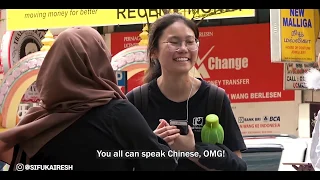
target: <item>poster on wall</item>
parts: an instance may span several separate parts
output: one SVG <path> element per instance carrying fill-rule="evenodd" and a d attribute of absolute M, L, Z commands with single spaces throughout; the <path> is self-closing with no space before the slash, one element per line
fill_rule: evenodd
<path fill-rule="evenodd" d="M 241 25 L 233 26 L 207 27 L 200 27 L 200 41 L 199 58 L 195 64 L 196 69 L 202 78 L 225 89 L 232 103 L 255 102 L 280 101 L 294 101 L 294 91 L 290 90 L 283 90 L 283 73 L 284 64 L 279 64 L 271 63 L 270 56 L 270 34 L 269 23 L 264 24 Z M 139 35 L 141 32 L 120 32 L 111 34 L 111 53 L 115 54 L 132 45 L 138 44 L 140 40 Z M 140 72 L 128 80 L 128 92 L 135 87 L 142 84 L 141 80 L 144 73 Z"/>
<path fill-rule="evenodd" d="M 140 32 L 116 32 L 111 34 L 111 53 L 113 56 L 120 52 L 121 51 L 130 47 L 138 45 L 141 39 L 139 36 L 140 33 L 142 33 L 142 31 Z"/>
<path fill-rule="evenodd" d="M 1 58 L 1 62 L 3 69 L 4 73 L 8 72 L 16 63 L 24 57 L 35 52 L 39 52 L 43 45 L 41 41 L 43 40 L 46 33 L 46 30 L 28 30 L 24 31 L 7 31 L 2 38 L 1 47 L 1 52 L 0 56 Z M 39 93 L 36 87 L 35 81 L 27 90 L 23 97 L 21 101 L 24 103 L 33 103 L 39 101 Z"/>
<path fill-rule="evenodd" d="M 297 103 L 293 102 L 276 102 L 278 103 L 270 102 L 263 102 L 259 103 L 233 103 L 232 105 L 234 113 L 240 129 L 243 136 L 264 135 L 279 134 L 283 134 L 298 135 L 298 107 Z"/>
<path fill-rule="evenodd" d="M 111 34 L 111 52 L 113 57 L 118 53 L 125 49 L 129 48 L 133 46 L 138 46 L 139 43 L 141 39 L 139 35 L 142 31 L 137 31 L 139 32 L 116 32 Z M 132 90 L 134 88 L 138 86 L 143 84 L 143 81 L 144 71 L 139 71 L 141 72 L 138 72 L 134 75 L 128 79 L 127 86 L 127 90 L 128 92 Z M 121 90 L 124 92 L 127 91 L 122 86 Z"/>
<path fill-rule="evenodd" d="M 305 85 L 304 78 L 304 74 L 312 68 L 315 68 L 319 70 L 318 63 L 316 62 L 314 63 L 285 63 L 284 66 L 284 89 L 289 90 L 305 90 L 307 89 Z"/>

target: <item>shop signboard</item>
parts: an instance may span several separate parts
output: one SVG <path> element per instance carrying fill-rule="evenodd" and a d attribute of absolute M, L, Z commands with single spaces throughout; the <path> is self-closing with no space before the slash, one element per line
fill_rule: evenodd
<path fill-rule="evenodd" d="M 7 30 L 15 31 L 22 30 L 47 29 L 60 28 L 79 26 L 104 26 L 119 25 L 142 24 L 147 23 L 147 18 L 150 23 L 155 21 L 159 17 L 164 15 L 163 9 L 6 9 L 7 17 Z M 199 20 L 203 15 L 207 16 L 206 19 L 215 19 L 234 18 L 251 17 L 255 17 L 255 9 L 179 9 L 179 12 L 190 19 L 194 17 Z"/>
<path fill-rule="evenodd" d="M 271 102 L 249 103 L 233 103 L 232 105 L 233 111 L 240 129 L 242 133 L 242 135 L 247 136 L 260 135 L 283 134 L 298 135 L 298 122 L 299 114 L 297 102 L 292 101 L 290 102 Z"/>
<path fill-rule="evenodd" d="M 203 79 L 219 86 L 225 89 L 232 103 L 257 102 L 284 101 L 295 101 L 294 90 L 284 90 L 283 85 L 284 64 L 280 63 L 272 63 L 270 59 L 269 32 L 269 23 L 264 24 L 241 25 L 233 26 L 207 27 L 199 27 L 200 35 L 199 39 L 200 41 L 199 58 L 195 65 L 197 73 L 199 73 Z M 111 51 L 114 55 L 127 48 L 133 45 L 137 45 L 139 41 L 139 34 L 142 32 L 118 32 L 111 34 Z M 140 71 L 128 79 L 128 91 L 142 84 L 144 72 Z M 129 63 L 124 60 L 123 64 Z M 128 71 L 128 74 L 133 72 Z"/>
<path fill-rule="evenodd" d="M 270 30 L 271 38 L 270 36 L 271 46 L 271 61 L 279 63 L 292 62 L 308 63 L 316 61 L 316 43 L 319 32 L 319 13 L 317 9 L 270 9 Z"/>
<path fill-rule="evenodd" d="M 305 90 L 309 89 L 305 86 L 304 74 L 310 70 L 312 68 L 318 69 L 319 71 L 318 63 L 316 62 L 312 63 L 285 63 L 284 66 L 284 89 L 289 90 Z"/>

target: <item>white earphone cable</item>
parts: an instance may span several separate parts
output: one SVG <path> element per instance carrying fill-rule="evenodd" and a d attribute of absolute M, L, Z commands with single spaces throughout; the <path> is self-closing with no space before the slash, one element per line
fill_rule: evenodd
<path fill-rule="evenodd" d="M 191 96 L 194 86 L 193 80 L 193 78 L 191 82 L 192 83 L 191 86 L 190 92 L 187 100 L 186 107 L 186 121 L 190 120 L 189 119 L 189 110 L 188 112 L 189 108 L 189 100 Z M 192 79 L 193 77 L 194 79 L 195 73 L 195 67 L 193 67 L 194 69 L 193 70 L 193 74 Z"/>

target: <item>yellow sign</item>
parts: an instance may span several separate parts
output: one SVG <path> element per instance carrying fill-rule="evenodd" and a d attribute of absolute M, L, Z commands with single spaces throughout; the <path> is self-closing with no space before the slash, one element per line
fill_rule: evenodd
<path fill-rule="evenodd" d="M 270 11 L 271 40 L 271 56 L 272 62 L 315 62 L 316 60 L 315 46 L 318 33 L 314 31 L 319 30 L 319 22 L 315 22 L 317 16 L 318 10 L 316 9 L 274 9 Z"/>
<path fill-rule="evenodd" d="M 55 28 L 63 28 L 77 26 L 105 26 L 116 25 L 139 24 L 147 23 L 147 16 L 150 23 L 154 22 L 159 17 L 164 15 L 163 9 L 7 9 L 7 30 L 15 31 L 20 30 L 48 29 Z M 228 18 L 251 17 L 255 16 L 255 9 L 183 9 L 183 14 L 188 18 L 201 19 L 205 14 L 210 15 L 205 19 L 219 19 Z M 178 12 L 182 12 L 180 8 Z"/>

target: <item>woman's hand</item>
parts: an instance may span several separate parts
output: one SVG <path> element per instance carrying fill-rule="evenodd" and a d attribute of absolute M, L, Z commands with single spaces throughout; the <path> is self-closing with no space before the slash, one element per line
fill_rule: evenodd
<path fill-rule="evenodd" d="M 180 135 L 176 138 L 175 139 L 173 144 L 169 146 L 174 150 L 176 150 L 194 152 L 196 150 L 195 147 L 195 141 L 193 132 L 191 127 L 188 124 L 189 132 L 187 135 Z"/>
<path fill-rule="evenodd" d="M 165 120 L 161 119 L 159 124 L 157 128 L 154 131 L 155 134 L 160 137 L 164 140 L 170 145 L 172 145 L 177 137 L 178 137 L 181 135 L 179 134 L 180 130 L 175 126 L 170 126 Z"/>
<path fill-rule="evenodd" d="M 308 165 L 292 165 L 293 168 L 298 171 L 315 171 L 311 163 L 306 164 Z"/>

